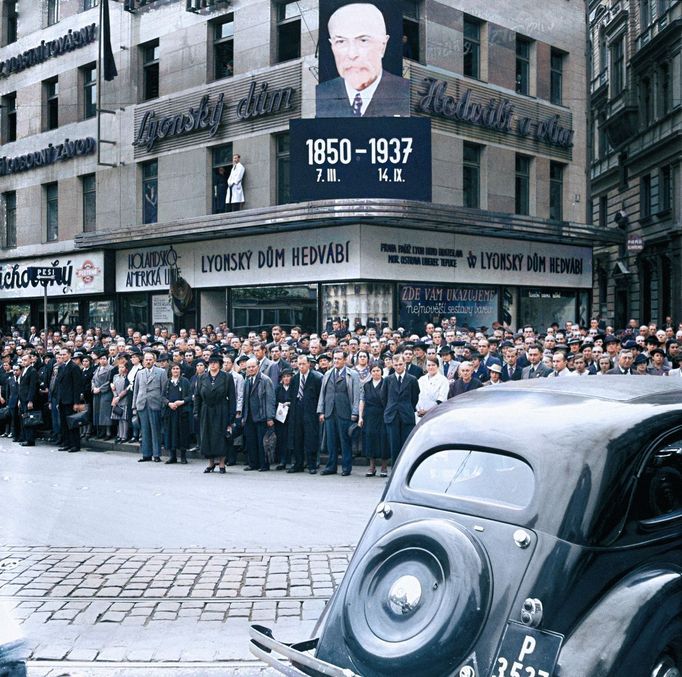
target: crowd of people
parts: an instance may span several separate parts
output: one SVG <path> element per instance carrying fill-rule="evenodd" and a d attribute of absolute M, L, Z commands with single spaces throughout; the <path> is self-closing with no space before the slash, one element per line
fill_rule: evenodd
<path fill-rule="evenodd" d="M 114 329 L 63 327 L 47 335 L 32 326 L 26 337 L 15 331 L 1 338 L 2 368 L 0 375 L 0 434 L 24 446 L 34 446 L 37 434 L 67 452 L 77 452 L 92 439 L 139 443 L 139 462 L 160 462 L 165 449 L 166 464 L 188 463 L 188 450 L 200 453 L 208 461 L 204 471 L 224 473 L 243 454 L 246 472 L 276 470 L 326 475 L 352 473 L 354 456 L 363 455 L 370 461 L 365 475 L 385 477 L 414 426 L 429 411 L 445 401 L 473 389 L 496 386 L 504 382 L 537 378 L 625 375 L 680 376 L 682 325 L 639 325 L 634 319 L 618 332 L 595 317 L 587 327 L 555 324 L 541 331 L 527 325 L 516 331 L 497 322 L 490 328 L 459 327 L 454 316 L 438 324 L 428 323 L 418 335 L 385 327 L 349 326 L 337 317 L 319 335 L 276 326 L 240 338 L 223 323 L 174 333 L 162 327 L 147 335 L 130 328 L 122 336 Z"/>

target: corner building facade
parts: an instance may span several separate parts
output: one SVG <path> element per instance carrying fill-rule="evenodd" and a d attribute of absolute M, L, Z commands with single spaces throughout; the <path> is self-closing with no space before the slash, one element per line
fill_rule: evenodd
<path fill-rule="evenodd" d="M 60 272 L 48 286 L 48 321 L 52 325 L 80 323 L 150 330 L 153 325 L 196 327 L 224 320 L 238 333 L 276 323 L 318 331 L 337 315 L 352 323 L 421 329 L 425 322 L 456 315 L 460 325 L 489 326 L 497 318 L 516 325 L 587 320 L 591 311 L 592 248 L 619 242 L 619 233 L 588 225 L 585 12 L 580 3 L 526 1 L 488 5 L 460 0 L 400 0 L 404 45 L 403 76 L 409 80 L 411 116 L 430 119 L 432 202 L 403 199 L 342 199 L 293 202 L 289 121 L 316 117 L 318 2 L 163 0 L 110 2 L 111 38 L 118 76 L 110 82 L 98 81 L 98 52 L 99 12 L 96 0 L 3 0 L 0 83 L 2 95 L 0 324 L 6 329 L 42 325 L 42 285 L 31 278 L 30 267 L 53 266 Z M 236 153 L 246 167 L 244 210 L 224 213 L 225 179 Z M 180 315 L 174 315 L 167 292 L 176 272 L 188 283 Z"/>

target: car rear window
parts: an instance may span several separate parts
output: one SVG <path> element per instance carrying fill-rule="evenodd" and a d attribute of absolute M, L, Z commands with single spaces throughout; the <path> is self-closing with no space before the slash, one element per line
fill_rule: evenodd
<path fill-rule="evenodd" d="M 494 452 L 463 449 L 447 449 L 437 451 L 424 458 L 412 473 L 408 485 L 413 490 L 499 506 L 504 508 L 521 509 L 529 505 L 534 491 L 534 475 L 529 465 L 517 458 Z"/>

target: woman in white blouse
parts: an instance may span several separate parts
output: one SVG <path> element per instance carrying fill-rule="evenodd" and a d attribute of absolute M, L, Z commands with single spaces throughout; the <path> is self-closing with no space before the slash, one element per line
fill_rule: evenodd
<path fill-rule="evenodd" d="M 440 371 L 437 356 L 428 356 L 426 362 L 426 374 L 420 377 L 418 381 L 420 392 L 419 398 L 416 409 L 417 417 L 422 417 L 431 409 L 448 399 L 449 381 Z"/>

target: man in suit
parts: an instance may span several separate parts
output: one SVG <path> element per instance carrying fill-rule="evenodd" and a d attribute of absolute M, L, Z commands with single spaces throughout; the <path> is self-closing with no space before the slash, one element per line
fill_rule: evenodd
<path fill-rule="evenodd" d="M 325 436 L 328 454 L 328 463 L 321 475 L 337 474 L 338 455 L 341 450 L 342 476 L 351 475 L 352 465 L 352 454 L 351 439 L 348 432 L 352 422 L 357 422 L 359 415 L 359 408 L 361 393 L 361 386 L 358 373 L 346 366 L 346 353 L 342 350 L 335 350 L 333 354 L 333 367 L 326 372 L 322 381 L 317 407 L 320 422 L 325 425 Z"/>
<path fill-rule="evenodd" d="M 406 344 L 402 350 L 402 355 L 405 365 L 405 371 L 417 379 L 424 375 L 424 370 L 413 362 L 414 356 L 414 350 L 412 344 Z"/>
<path fill-rule="evenodd" d="M 270 469 L 265 453 L 263 441 L 267 429 L 273 427 L 276 411 L 275 391 L 272 382 L 268 376 L 259 369 L 259 363 L 257 357 L 251 357 L 246 363 L 246 375 L 243 399 L 243 412 L 237 412 L 237 418 L 241 415 L 244 432 L 244 442 L 249 463 L 243 469 L 265 471 Z"/>
<path fill-rule="evenodd" d="M 310 474 L 317 474 L 317 455 L 319 447 L 319 422 L 317 414 L 317 405 L 322 384 L 322 376 L 311 368 L 309 355 L 299 355 L 297 359 L 298 372 L 293 378 L 290 390 L 290 406 L 289 445 L 293 450 L 293 465 L 286 472 L 291 473 L 302 472 L 304 468 L 304 459 Z"/>
<path fill-rule="evenodd" d="M 451 382 L 456 379 L 460 363 L 459 361 L 453 359 L 453 350 L 448 346 L 444 346 L 440 351 L 440 355 L 442 359 L 442 367 L 441 365 L 442 372 L 447 379 Z"/>
<path fill-rule="evenodd" d="M 459 371 L 459 378 L 451 383 L 448 392 L 448 399 L 472 390 L 477 389 L 483 386 L 483 383 L 478 379 L 473 377 L 474 371 L 472 363 L 467 361 L 461 363 Z"/>
<path fill-rule="evenodd" d="M 269 377 L 269 373 L 272 362 L 266 355 L 266 349 L 264 343 L 256 343 L 253 347 L 253 354 L 258 361 L 258 365 L 259 371 Z"/>
<path fill-rule="evenodd" d="M 501 380 L 504 382 L 521 380 L 522 376 L 522 368 L 517 363 L 517 352 L 515 346 L 511 345 L 505 346 L 504 353 L 505 362 L 502 371 L 502 376 Z"/>
<path fill-rule="evenodd" d="M 528 348 L 527 353 L 530 364 L 522 369 L 522 380 L 546 377 L 552 373 L 552 369 L 543 364 L 542 360 L 543 354 L 539 345 L 533 345 Z"/>
<path fill-rule="evenodd" d="M 384 70 L 382 62 L 389 39 L 383 14 L 375 5 L 368 3 L 353 3 L 342 7 L 332 14 L 328 23 L 329 39 L 339 77 L 320 83 L 316 89 L 317 117 L 355 117 L 410 116 L 409 81 Z"/>
<path fill-rule="evenodd" d="M 621 349 L 618 355 L 618 362 L 616 366 L 607 372 L 607 374 L 620 375 L 630 375 L 634 373 L 633 367 L 632 369 L 634 357 L 631 349 Z"/>
<path fill-rule="evenodd" d="M 270 363 L 267 374 L 272 381 L 275 388 L 279 385 L 282 372 L 286 369 L 291 369 L 290 363 L 281 357 L 281 349 L 279 345 L 273 345 L 270 350 Z"/>
<path fill-rule="evenodd" d="M 38 373 L 31 363 L 31 356 L 27 353 L 21 356 L 22 369 L 20 374 L 18 391 L 19 395 L 19 407 L 20 415 L 33 410 L 38 396 Z M 28 426 L 24 426 L 22 418 L 21 421 L 21 446 L 35 446 L 35 428 Z"/>
<path fill-rule="evenodd" d="M 58 449 L 62 451 L 75 452 L 80 451 L 80 432 L 78 427 L 69 430 L 67 417 L 75 412 L 74 406 L 80 403 L 83 395 L 82 390 L 83 381 L 81 368 L 72 360 L 72 351 L 68 348 L 62 348 L 59 354 L 60 366 L 57 372 L 55 386 L 62 438 L 62 446 Z"/>
<path fill-rule="evenodd" d="M 138 373 L 134 382 L 132 406 L 134 414 L 138 414 L 141 432 L 141 447 L 142 457 L 137 462 L 147 462 L 153 460 L 160 463 L 161 449 L 161 415 L 162 403 L 167 381 L 167 373 L 159 367 L 155 366 L 155 354 L 149 351 L 144 354 L 143 367 Z"/>
<path fill-rule="evenodd" d="M 382 395 L 385 407 L 384 412 L 384 419 L 393 466 L 394 465 L 402 447 L 415 426 L 415 412 L 419 397 L 419 385 L 417 379 L 406 372 L 404 357 L 398 353 L 393 360 L 394 374 L 388 377 Z"/>

